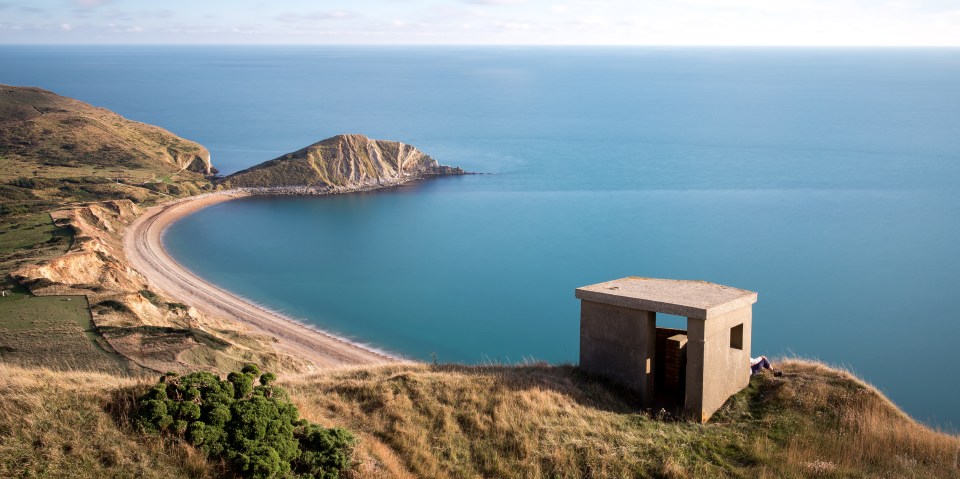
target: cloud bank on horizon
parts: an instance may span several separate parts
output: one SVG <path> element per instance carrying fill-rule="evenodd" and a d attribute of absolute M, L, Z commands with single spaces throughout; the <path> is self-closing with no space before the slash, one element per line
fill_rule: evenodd
<path fill-rule="evenodd" d="M 960 46 L 960 3 L 956 0 L 447 0 L 373 0 L 331 1 L 289 0 L 168 0 L 161 2 L 130 0 L 0 0 L 0 43 L 109 44 L 437 44 L 624 45 L 785 45 L 808 46 Z"/>

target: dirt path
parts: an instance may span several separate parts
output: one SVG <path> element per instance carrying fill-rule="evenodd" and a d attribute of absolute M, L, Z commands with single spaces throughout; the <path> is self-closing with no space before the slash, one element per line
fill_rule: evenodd
<path fill-rule="evenodd" d="M 164 229 L 182 217 L 208 206 L 248 195 L 244 193 L 224 192 L 167 203 L 149 209 L 130 226 L 124 235 L 124 250 L 130 265 L 146 277 L 156 287 L 175 300 L 197 308 L 201 312 L 208 315 L 236 321 L 246 325 L 254 332 L 270 335 L 278 340 L 277 347 L 283 351 L 310 360 L 319 368 L 349 365 L 382 363 L 399 360 L 386 354 L 369 349 L 300 323 L 274 312 L 269 311 L 205 281 L 182 266 L 164 250 L 161 239 Z"/>

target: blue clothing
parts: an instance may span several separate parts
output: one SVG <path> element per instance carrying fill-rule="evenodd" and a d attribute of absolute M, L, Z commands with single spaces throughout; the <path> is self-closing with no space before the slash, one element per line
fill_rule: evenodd
<path fill-rule="evenodd" d="M 768 369 L 772 369 L 772 365 L 767 359 L 766 357 L 761 357 L 759 361 L 751 364 L 751 376 L 760 372 L 764 368 Z"/>

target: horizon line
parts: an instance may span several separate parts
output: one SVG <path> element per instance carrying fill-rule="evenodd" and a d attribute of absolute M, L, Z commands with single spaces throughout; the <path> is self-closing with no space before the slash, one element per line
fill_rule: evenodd
<path fill-rule="evenodd" d="M 57 46 L 61 47 L 108 46 L 140 47 L 151 46 L 169 46 L 268 47 L 298 46 L 303 47 L 423 47 L 507 47 L 568 48 L 574 47 L 589 48 L 759 48 L 786 48 L 861 49 L 889 49 L 893 48 L 914 49 L 960 49 L 960 44 L 905 45 L 901 44 L 871 45 L 843 44 L 828 45 L 812 44 L 694 44 L 585 44 L 509 43 L 445 43 L 441 44 L 419 43 L 251 43 L 117 43 L 110 42 L 68 43 L 45 42 L 25 43 L 0 43 L 0 47 L 31 46 Z"/>

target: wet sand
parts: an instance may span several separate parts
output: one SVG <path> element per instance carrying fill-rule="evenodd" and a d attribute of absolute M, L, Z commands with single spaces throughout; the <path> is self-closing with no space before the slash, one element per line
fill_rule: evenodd
<path fill-rule="evenodd" d="M 391 362 L 399 359 L 327 333 L 261 307 L 216 286 L 195 275 L 177 262 L 164 249 L 161 239 L 164 229 L 179 219 L 205 207 L 250 195 L 245 192 L 222 192 L 170 202 L 150 208 L 129 227 L 124 236 L 124 250 L 130 265 L 142 274 L 157 288 L 175 300 L 194 307 L 206 315 L 236 321 L 249 327 L 254 332 L 268 335 L 278 339 L 276 345 L 280 350 L 311 361 L 319 368 Z"/>

